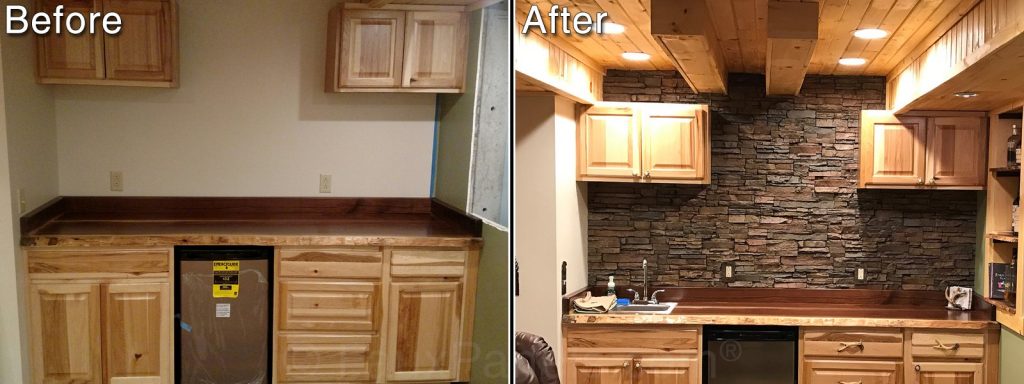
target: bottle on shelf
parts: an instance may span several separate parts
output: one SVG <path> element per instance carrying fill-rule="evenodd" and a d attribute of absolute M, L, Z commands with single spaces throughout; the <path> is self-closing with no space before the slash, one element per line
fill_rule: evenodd
<path fill-rule="evenodd" d="M 1007 168 L 1019 168 L 1021 163 L 1020 155 L 1021 149 L 1021 134 L 1020 129 L 1017 124 L 1012 124 L 1012 133 L 1007 142 Z"/>
<path fill-rule="evenodd" d="M 1017 288 L 1016 284 L 1017 264 L 1016 266 L 1017 249 L 1013 248 L 1013 257 L 1007 272 L 1005 287 L 1005 300 L 1011 303 L 1016 303 Z"/>
<path fill-rule="evenodd" d="M 608 296 L 615 296 L 616 294 L 614 278 L 614 276 L 609 276 L 609 281 L 607 286 L 607 290 L 606 292 Z"/>
<path fill-rule="evenodd" d="M 1011 214 L 1011 231 L 1014 233 L 1018 233 L 1019 220 L 1019 216 L 1018 212 L 1019 208 L 1019 197 L 1018 195 L 1012 203 Z"/>

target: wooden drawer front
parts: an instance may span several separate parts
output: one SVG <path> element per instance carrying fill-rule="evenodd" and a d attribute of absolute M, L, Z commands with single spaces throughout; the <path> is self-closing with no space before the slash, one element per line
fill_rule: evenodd
<path fill-rule="evenodd" d="M 911 338 L 911 352 L 914 357 L 947 357 L 970 358 L 981 358 L 984 354 L 984 335 L 980 333 L 932 332 L 920 332 L 914 331 Z"/>
<path fill-rule="evenodd" d="M 295 277 L 331 277 L 354 278 L 380 278 L 382 273 L 382 253 L 375 249 L 281 249 L 280 276 Z"/>
<path fill-rule="evenodd" d="M 281 329 L 290 330 L 346 330 L 369 331 L 378 329 L 380 290 L 379 283 L 365 282 L 301 282 L 282 280 L 280 286 L 281 306 L 283 310 L 281 317 Z"/>
<path fill-rule="evenodd" d="M 296 334 L 282 334 L 279 339 L 278 368 L 279 382 L 337 382 L 374 381 L 376 377 L 378 358 L 378 337 L 371 335 L 336 335 L 318 334 L 314 335 Z"/>
<path fill-rule="evenodd" d="M 804 332 L 803 336 L 804 346 L 803 355 L 808 356 L 847 357 L 890 357 L 899 358 L 903 356 L 903 334 L 898 332 L 884 332 L 835 329 L 813 329 Z"/>
<path fill-rule="evenodd" d="M 621 327 L 572 327 L 567 331 L 566 342 L 567 353 L 696 353 L 700 337 L 697 328 L 665 327 L 633 328 L 625 329 Z"/>
<path fill-rule="evenodd" d="M 392 251 L 391 264 L 391 276 L 402 277 L 422 276 L 433 277 L 461 277 L 465 272 L 465 264 L 468 253 L 463 250 L 405 250 L 397 249 Z"/>
<path fill-rule="evenodd" d="M 830 384 L 845 383 L 852 384 L 856 383 L 863 384 L 897 384 L 901 383 L 902 364 L 895 361 L 864 361 L 842 360 L 806 360 L 804 364 L 804 384 Z"/>
<path fill-rule="evenodd" d="M 34 250 L 27 252 L 28 271 L 36 277 L 54 278 L 71 277 L 124 277 L 161 275 L 165 277 L 169 270 L 170 251 L 166 249 L 143 249 L 139 250 Z"/>

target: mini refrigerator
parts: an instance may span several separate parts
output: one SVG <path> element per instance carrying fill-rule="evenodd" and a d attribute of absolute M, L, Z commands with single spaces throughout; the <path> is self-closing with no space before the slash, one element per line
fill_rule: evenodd
<path fill-rule="evenodd" d="M 273 247 L 177 246 L 175 250 L 175 346 L 176 350 L 175 371 L 176 383 L 199 384 L 271 384 L 271 334 L 273 271 Z"/>

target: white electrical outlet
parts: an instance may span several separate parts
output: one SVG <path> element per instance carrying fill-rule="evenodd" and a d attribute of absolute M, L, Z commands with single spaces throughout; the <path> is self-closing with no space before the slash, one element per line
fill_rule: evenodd
<path fill-rule="evenodd" d="M 19 215 L 25 213 L 25 212 L 27 208 L 27 203 L 24 196 L 24 189 L 22 188 L 18 188 L 17 191 L 17 198 L 19 205 L 18 211 Z"/>
<path fill-rule="evenodd" d="M 858 281 L 862 281 L 865 280 L 865 272 L 864 268 L 857 268 L 856 276 Z"/>
<path fill-rule="evenodd" d="M 725 268 L 725 278 L 732 278 L 733 276 L 733 266 L 731 265 L 726 265 Z"/>
<path fill-rule="evenodd" d="M 319 183 L 319 193 L 331 193 L 332 186 L 331 185 L 331 174 L 320 174 Z"/>
<path fill-rule="evenodd" d="M 123 173 L 120 171 L 110 171 L 110 191 L 119 192 L 124 191 L 124 184 Z"/>

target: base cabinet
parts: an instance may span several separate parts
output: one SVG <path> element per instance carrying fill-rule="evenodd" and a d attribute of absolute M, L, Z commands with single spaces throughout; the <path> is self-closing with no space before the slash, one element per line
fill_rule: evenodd
<path fill-rule="evenodd" d="M 458 362 L 460 282 L 397 282 L 391 284 L 391 297 L 389 301 L 389 321 L 388 348 L 392 353 L 388 361 L 388 380 L 418 381 L 423 380 L 454 380 L 457 374 Z"/>
<path fill-rule="evenodd" d="M 171 365 L 170 306 L 169 283 L 145 283 L 143 284 L 110 284 L 103 287 L 104 295 L 102 321 L 104 325 L 104 347 L 106 382 L 113 384 L 162 384 L 169 375 Z"/>
<path fill-rule="evenodd" d="M 984 384 L 984 367 L 982 363 L 964 362 L 922 362 L 914 364 L 914 379 L 910 384 Z"/>
<path fill-rule="evenodd" d="M 634 383 L 638 384 L 699 384 L 701 367 L 695 359 L 661 358 L 639 358 L 635 360 L 634 367 L 636 371 Z"/>
<path fill-rule="evenodd" d="M 30 288 L 30 316 L 32 348 L 33 384 L 66 383 L 97 384 L 102 382 L 101 371 L 100 284 L 55 283 L 33 284 Z"/>
<path fill-rule="evenodd" d="M 566 373 L 567 383 L 574 384 L 633 384 L 633 375 L 632 358 L 579 357 L 568 359 L 567 374 Z"/>
<path fill-rule="evenodd" d="M 829 360 L 809 360 L 804 362 L 803 382 L 807 384 L 834 384 L 838 383 L 885 384 L 901 384 L 902 363 L 892 361 L 851 361 Z"/>

